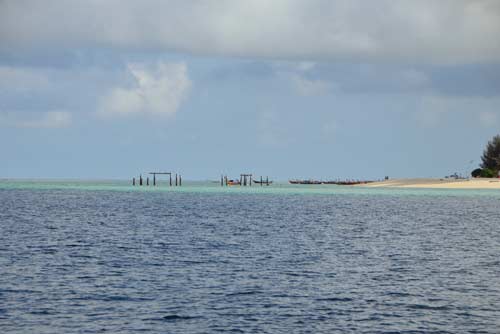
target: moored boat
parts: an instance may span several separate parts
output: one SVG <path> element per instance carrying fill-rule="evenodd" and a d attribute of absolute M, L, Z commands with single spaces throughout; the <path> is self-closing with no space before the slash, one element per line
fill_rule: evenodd
<path fill-rule="evenodd" d="M 272 181 L 267 181 L 265 180 L 261 181 L 257 180 L 253 180 L 254 183 L 257 184 L 271 184 L 274 182 Z"/>
<path fill-rule="evenodd" d="M 306 180 L 289 180 L 290 185 L 291 184 L 297 184 L 314 185 L 318 185 L 322 184 L 327 185 L 357 185 L 370 183 L 375 181 L 355 180 L 334 181 L 326 181 Z"/>
<path fill-rule="evenodd" d="M 322 182 L 321 181 L 311 180 L 289 180 L 289 183 L 292 184 L 307 184 L 311 185 L 322 184 Z"/>

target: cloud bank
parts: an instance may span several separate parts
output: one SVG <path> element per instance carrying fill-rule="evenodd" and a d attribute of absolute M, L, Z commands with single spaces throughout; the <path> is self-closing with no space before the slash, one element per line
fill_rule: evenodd
<path fill-rule="evenodd" d="M 253 0 L 245 1 L 223 0 L 172 0 L 168 1 L 150 0 L 137 1 L 109 0 L 67 1 L 61 0 L 47 1 L 5 0 L 0 3 L 0 52 L 8 54 L 36 49 L 58 48 L 68 50 L 75 48 L 107 48 L 119 50 L 151 50 L 185 52 L 193 54 L 254 57 L 295 60 L 379 62 L 404 62 L 437 64 L 500 63 L 500 2 L 496 0 L 384 0 L 376 1 L 354 0 Z"/>

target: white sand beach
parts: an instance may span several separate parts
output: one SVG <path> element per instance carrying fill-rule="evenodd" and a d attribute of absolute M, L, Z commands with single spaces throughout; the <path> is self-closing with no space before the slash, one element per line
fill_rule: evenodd
<path fill-rule="evenodd" d="M 471 179 L 450 179 L 444 178 L 440 179 L 428 178 L 415 178 L 413 179 L 397 179 L 377 182 L 361 185 L 364 187 L 383 187 L 406 188 L 427 188 L 450 189 L 500 189 L 500 179 L 473 178 Z"/>

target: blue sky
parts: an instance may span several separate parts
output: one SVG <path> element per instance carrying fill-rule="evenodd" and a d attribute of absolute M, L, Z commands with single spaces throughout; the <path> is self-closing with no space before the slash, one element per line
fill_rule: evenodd
<path fill-rule="evenodd" d="M 6 1 L 0 3 L 0 177 L 128 178 L 150 170 L 180 171 L 186 179 L 217 179 L 221 173 L 236 176 L 245 171 L 282 180 L 289 178 L 363 178 L 444 176 L 455 172 L 464 173 L 477 165 L 485 143 L 500 130 L 500 2 L 492 0 L 396 1 L 280 1 L 188 1 Z"/>

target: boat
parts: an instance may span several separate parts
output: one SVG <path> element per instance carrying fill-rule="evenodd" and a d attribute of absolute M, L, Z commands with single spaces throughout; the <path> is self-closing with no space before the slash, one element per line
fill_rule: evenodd
<path fill-rule="evenodd" d="M 326 181 L 306 180 L 289 180 L 290 185 L 291 184 L 296 184 L 315 185 L 319 185 L 323 184 L 326 185 L 354 185 L 365 184 L 370 183 L 375 181 L 348 180 L 342 181 Z"/>
<path fill-rule="evenodd" d="M 374 181 L 356 180 L 349 180 L 345 181 L 341 181 L 336 183 L 338 185 L 345 185 L 349 186 L 354 185 L 359 185 L 366 184 L 374 182 Z"/>
<path fill-rule="evenodd" d="M 292 184 L 306 184 L 311 185 L 322 184 L 322 182 L 321 181 L 311 180 L 289 180 L 289 183 Z"/>
<path fill-rule="evenodd" d="M 241 182 L 238 180 L 228 180 L 227 183 L 227 185 L 241 185 Z"/>
<path fill-rule="evenodd" d="M 271 184 L 274 182 L 272 181 L 267 181 L 263 180 L 263 181 L 254 180 L 252 181 L 256 184 L 262 184 L 266 185 Z"/>

